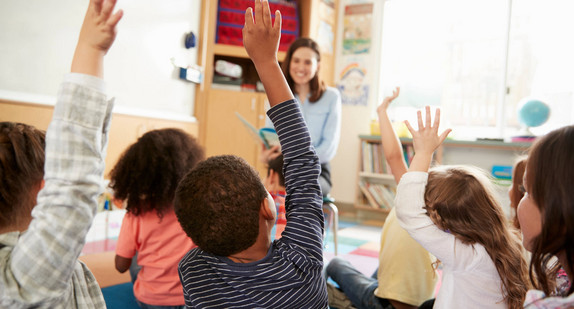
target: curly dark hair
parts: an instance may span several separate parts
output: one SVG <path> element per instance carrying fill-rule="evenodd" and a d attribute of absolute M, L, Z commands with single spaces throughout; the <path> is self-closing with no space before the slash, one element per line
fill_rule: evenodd
<path fill-rule="evenodd" d="M 258 237 L 259 229 L 259 215 L 261 204 L 268 194 L 258 174 L 244 159 L 231 155 L 211 157 L 200 163 L 183 178 L 177 189 L 174 204 L 176 215 L 183 229 L 187 234 L 201 249 L 214 255 L 227 256 L 243 251 L 253 245 Z"/>
<path fill-rule="evenodd" d="M 142 136 L 124 152 L 110 174 L 111 181 L 110 186 L 114 191 L 114 198 L 127 201 L 127 211 L 136 216 L 155 210 L 160 220 L 166 211 L 172 208 L 174 196 L 177 185 L 183 176 L 199 162 L 205 158 L 204 151 L 195 138 L 180 129 L 168 128 L 148 132 Z"/>
<path fill-rule="evenodd" d="M 45 132 L 26 124 L 10 122 L 0 122 L 0 228 L 6 227 L 18 221 L 19 217 L 29 217 L 31 209 L 35 206 L 36 198 L 31 192 L 31 188 L 41 183 L 44 175 L 45 151 Z"/>

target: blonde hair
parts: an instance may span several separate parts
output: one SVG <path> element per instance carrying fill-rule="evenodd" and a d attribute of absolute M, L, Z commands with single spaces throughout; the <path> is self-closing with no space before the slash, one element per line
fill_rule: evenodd
<path fill-rule="evenodd" d="M 501 288 L 505 300 L 509 308 L 521 308 L 528 288 L 527 284 L 528 280 L 527 264 L 522 254 L 522 247 L 520 241 L 509 225 L 502 209 L 495 197 L 491 183 L 485 172 L 477 168 L 466 166 L 443 166 L 430 170 L 425 193 L 425 202 L 427 213 L 433 222 L 441 229 L 447 231 L 464 243 L 471 245 L 477 243 L 485 247 L 494 264 L 501 279 Z"/>

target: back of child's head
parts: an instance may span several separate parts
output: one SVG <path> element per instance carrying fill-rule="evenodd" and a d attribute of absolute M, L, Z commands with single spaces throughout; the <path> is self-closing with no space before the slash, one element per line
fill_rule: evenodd
<path fill-rule="evenodd" d="M 285 180 L 283 172 L 283 155 L 281 154 L 276 157 L 268 161 L 268 169 L 267 176 L 269 176 L 271 170 L 275 172 L 278 176 L 279 181 L 279 185 L 283 186 L 284 188 L 285 184 Z"/>
<path fill-rule="evenodd" d="M 432 169 L 429 173 L 428 182 L 425 193 L 425 201 L 427 212 L 433 222 L 441 229 L 453 235 L 464 243 L 472 245 L 477 243 L 484 246 L 495 265 L 502 281 L 502 290 L 505 296 L 505 301 L 511 309 L 521 307 L 527 290 L 527 266 L 522 254 L 521 244 L 516 234 L 512 232 L 504 213 L 497 199 L 491 182 L 485 171 L 478 168 L 467 166 L 443 166 Z"/>
<path fill-rule="evenodd" d="M 540 210 L 542 222 L 541 233 L 532 239 L 532 246 L 531 273 L 534 269 L 535 275 L 530 275 L 536 287 L 549 293 L 551 284 L 548 279 L 548 266 L 557 255 L 563 255 L 567 265 L 562 265 L 565 269 L 574 270 L 574 199 L 572 195 L 574 184 L 574 126 L 572 125 L 555 130 L 540 138 L 534 144 L 530 149 L 526 168 L 525 183 L 527 193 Z M 574 285 L 571 285 L 568 294 L 574 293 Z"/>
<path fill-rule="evenodd" d="M 201 249 L 214 255 L 227 256 L 243 251 L 254 244 L 259 234 L 259 215 L 261 204 L 268 194 L 257 173 L 244 159 L 230 155 L 211 157 L 200 163 L 184 177 L 177 188 L 174 205 L 177 217 L 183 229 L 187 234 Z"/>
<path fill-rule="evenodd" d="M 526 166 L 526 158 L 520 158 L 515 164 L 513 168 L 512 179 L 512 185 L 509 192 L 510 201 L 510 205 L 516 214 L 516 210 L 520 201 L 524 195 L 525 191 L 523 185 L 523 178 Z M 514 215 L 513 220 L 513 224 L 515 228 L 520 229 L 520 224 L 518 220 L 518 216 Z"/>
<path fill-rule="evenodd" d="M 45 132 L 28 125 L 20 123 L 6 122 L 0 122 L 0 228 L 13 224 L 20 217 L 29 217 L 31 209 L 35 206 L 36 199 L 34 187 L 39 188 L 44 175 L 45 149 Z"/>
<path fill-rule="evenodd" d="M 114 191 L 114 198 L 127 201 L 127 212 L 137 216 L 155 210 L 161 219 L 167 210 L 172 209 L 175 191 L 179 182 L 183 176 L 199 162 L 204 159 L 204 151 L 195 138 L 180 129 L 171 128 L 149 131 L 142 136 L 124 152 L 110 174 L 111 178 L 110 186 Z"/>

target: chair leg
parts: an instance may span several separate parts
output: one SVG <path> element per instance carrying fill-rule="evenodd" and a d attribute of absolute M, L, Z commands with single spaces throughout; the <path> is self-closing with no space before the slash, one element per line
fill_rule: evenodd
<path fill-rule="evenodd" d="M 338 254 L 338 240 L 337 235 L 339 219 L 338 214 L 338 209 L 335 204 L 331 203 L 326 203 L 322 205 L 325 208 L 331 213 L 331 219 L 333 223 L 332 226 L 333 235 L 334 247 L 334 253 L 336 257 Z"/>

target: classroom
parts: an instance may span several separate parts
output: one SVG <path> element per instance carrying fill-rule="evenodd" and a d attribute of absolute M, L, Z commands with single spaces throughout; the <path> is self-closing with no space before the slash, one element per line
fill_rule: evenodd
<path fill-rule="evenodd" d="M 300 94 L 307 98 L 301 108 L 321 165 L 320 181 L 326 214 L 325 258 L 345 257 L 367 277 L 378 268 L 382 226 L 394 207 L 398 181 L 383 147 L 380 107 L 385 98 L 395 95 L 384 110 L 401 147 L 401 155 L 408 168 L 415 155 L 414 139 L 404 120 L 416 127 L 417 113 L 429 105 L 435 118 L 440 107 L 440 133 L 448 128 L 453 130 L 432 154 L 430 165 L 471 165 L 485 170 L 505 217 L 511 221 L 517 214 L 508 192 L 513 188 L 513 167 L 542 136 L 574 123 L 574 41 L 574 5 L 568 1 L 502 0 L 268 0 L 274 21 L 276 9 L 281 12 L 282 27 L 276 60 L 288 70 L 287 82 L 298 100 Z M 105 185 L 112 183 L 112 171 L 126 150 L 148 132 L 170 128 L 179 129 L 195 139 L 207 158 L 235 154 L 255 169 L 264 185 L 269 173 L 269 153 L 280 140 L 263 128 L 274 128 L 267 111 L 273 106 L 257 67 L 243 43 L 246 10 L 260 0 L 202 0 L 142 1 L 116 0 L 115 9 L 123 11 L 113 46 L 105 56 L 105 93 L 115 98 L 103 175 Z M 92 0 L 0 1 L 0 122 L 22 122 L 46 131 L 52 120 L 60 83 L 69 70 L 86 10 Z M 114 199 L 114 190 L 108 186 L 98 200 L 97 211 L 79 257 L 91 269 L 102 288 L 121 286 L 122 290 L 109 290 L 104 296 L 109 309 L 120 305 L 108 301 L 125 293 L 133 293 L 129 272 L 119 273 L 113 268 L 116 246 L 126 211 L 126 202 Z M 317 87 L 297 88 L 308 67 L 291 65 L 298 56 L 288 48 L 300 38 L 310 38 L 319 58 L 309 66 L 316 70 L 320 96 L 333 94 L 337 99 L 326 109 L 312 103 Z M 316 140 L 327 140 L 333 144 L 320 147 Z"/>

